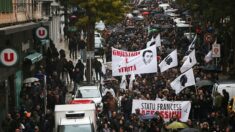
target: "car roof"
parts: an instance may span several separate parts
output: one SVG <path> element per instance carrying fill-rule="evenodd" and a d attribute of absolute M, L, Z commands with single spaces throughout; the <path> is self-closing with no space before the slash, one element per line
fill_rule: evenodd
<path fill-rule="evenodd" d="M 54 109 L 55 112 L 64 111 L 71 111 L 71 109 L 75 111 L 91 110 L 95 110 L 95 104 L 91 103 L 92 104 L 71 104 L 59 105 L 55 105 L 55 111 Z"/>

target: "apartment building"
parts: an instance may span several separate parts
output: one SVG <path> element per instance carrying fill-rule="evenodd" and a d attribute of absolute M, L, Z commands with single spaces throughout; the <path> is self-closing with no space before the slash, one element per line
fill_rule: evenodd
<path fill-rule="evenodd" d="M 7 112 L 12 111 L 19 110 L 19 99 L 21 88 L 23 85 L 23 80 L 28 77 L 32 76 L 35 69 L 39 66 L 40 62 L 43 58 L 44 51 L 48 48 L 50 39 L 54 41 L 54 42 L 58 42 L 60 37 L 60 14 L 57 13 L 59 9 L 59 4 L 54 0 L 0 0 L 0 53 L 1 57 L 0 64 L 0 108 L 0 124 Z M 37 30 L 42 26 L 46 31 L 48 35 L 43 38 L 37 37 Z M 5 65 L 4 61 L 10 61 L 15 60 L 13 65 Z M 2 57 L 4 53 L 7 56 Z M 10 52 L 13 52 L 12 57 Z M 11 48 L 11 51 L 7 50 Z M 1 125 L 0 130 L 1 132 Z"/>

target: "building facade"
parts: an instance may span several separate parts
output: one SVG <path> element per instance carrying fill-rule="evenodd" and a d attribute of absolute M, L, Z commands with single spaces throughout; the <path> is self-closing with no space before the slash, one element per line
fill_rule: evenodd
<path fill-rule="evenodd" d="M 51 39 L 55 42 L 58 42 L 60 38 L 60 19 L 59 14 L 56 14 L 57 9 L 58 10 L 56 1 L 50 0 L 0 0 L 0 52 L 1 56 L 0 65 L 0 108 L 0 123 L 4 119 L 7 112 L 11 112 L 19 110 L 20 98 L 20 92 L 25 78 L 32 77 L 38 65 L 43 58 L 43 52 L 49 45 L 49 39 Z M 45 27 L 47 30 L 48 36 L 43 39 L 38 38 L 36 33 L 38 28 Z M 13 60 L 17 60 L 11 65 L 6 65 L 5 62 L 13 62 Z M 12 51 L 8 51 L 5 49 L 12 49 Z M 0 130 L 1 132 L 1 125 Z"/>

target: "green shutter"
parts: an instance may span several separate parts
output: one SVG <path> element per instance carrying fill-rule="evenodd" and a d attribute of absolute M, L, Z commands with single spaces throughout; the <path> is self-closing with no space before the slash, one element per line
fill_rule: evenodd
<path fill-rule="evenodd" d="M 12 0 L 6 0 L 6 12 L 12 12 L 12 7 L 13 9 L 12 5 L 13 7 L 12 2 Z"/>
<path fill-rule="evenodd" d="M 0 0 L 0 12 L 4 12 L 2 13 L 8 12 L 12 12 L 13 7 L 12 0 Z"/>
<path fill-rule="evenodd" d="M 0 12 L 3 12 L 5 10 L 3 9 L 4 7 L 3 1 L 5 0 L 0 0 Z"/>

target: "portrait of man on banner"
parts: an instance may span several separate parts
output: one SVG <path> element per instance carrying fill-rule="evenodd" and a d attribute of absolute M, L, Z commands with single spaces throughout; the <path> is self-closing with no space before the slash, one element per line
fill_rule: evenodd
<path fill-rule="evenodd" d="M 151 62 L 153 59 L 153 52 L 150 50 L 146 50 L 142 52 L 144 53 L 142 55 L 144 64 L 146 64 L 146 65 L 150 63 L 151 63 Z"/>

